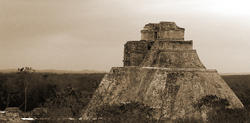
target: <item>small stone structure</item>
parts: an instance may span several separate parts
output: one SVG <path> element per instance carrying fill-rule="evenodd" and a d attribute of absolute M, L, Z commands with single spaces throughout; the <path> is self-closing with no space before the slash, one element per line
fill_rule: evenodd
<path fill-rule="evenodd" d="M 141 40 L 151 41 L 160 40 L 178 40 L 183 41 L 184 39 L 184 33 L 185 29 L 183 28 L 178 27 L 174 22 L 162 22 L 158 23 L 150 23 L 145 25 L 143 30 L 141 30 Z"/>
<path fill-rule="evenodd" d="M 46 116 L 47 112 L 47 109 L 45 108 L 34 108 L 32 111 L 28 112 L 24 112 L 19 109 L 19 107 L 7 107 L 4 111 L 0 111 L 0 123 L 29 123 L 34 120 L 39 119 L 37 120 L 49 119 L 47 115 Z"/>
<path fill-rule="evenodd" d="M 4 110 L 6 111 L 1 111 L 0 116 L 0 122 L 4 122 L 7 121 L 5 122 L 18 123 L 22 123 L 20 114 L 23 112 L 18 108 L 20 107 L 9 107 Z"/>
<path fill-rule="evenodd" d="M 211 95 L 228 100 L 229 104 L 228 108 L 244 108 L 241 102 L 230 88 L 217 72 L 216 70 L 212 70 L 206 69 L 199 59 L 196 50 L 193 49 L 193 41 L 184 41 L 184 28 L 179 27 L 173 22 L 161 22 L 158 24 L 147 24 L 141 32 L 142 37 L 140 41 L 128 41 L 124 47 L 124 67 L 113 67 L 110 72 L 106 74 L 92 98 L 92 99 L 84 111 L 82 117 L 84 119 L 94 119 L 97 117 L 96 110 L 97 109 L 105 104 L 112 105 L 122 104 L 132 102 L 138 102 L 149 106 L 155 110 L 153 117 L 154 119 L 173 120 L 180 118 L 205 118 L 208 111 L 202 110 L 199 111 L 194 105 L 198 103 L 203 98 Z"/>

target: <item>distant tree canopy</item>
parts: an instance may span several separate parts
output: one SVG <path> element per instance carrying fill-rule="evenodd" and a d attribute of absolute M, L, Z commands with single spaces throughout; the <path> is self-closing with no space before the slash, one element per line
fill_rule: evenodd
<path fill-rule="evenodd" d="M 222 76 L 222 77 L 227 83 L 237 96 L 241 101 L 246 109 L 250 112 L 250 75 L 225 75 L 227 76 Z"/>
<path fill-rule="evenodd" d="M 28 75 L 26 72 L 19 72 L 15 73 L 0 73 L 0 109 L 3 110 L 7 107 L 18 107 L 22 110 L 24 110 L 24 95 L 25 81 L 28 82 L 27 95 L 27 111 L 33 110 L 31 109 L 42 106 L 47 100 L 61 92 L 70 84 L 77 92 L 81 93 L 86 101 L 84 104 L 86 104 L 94 91 L 96 89 L 104 75 L 103 73 L 91 74 L 64 74 L 44 73 L 40 73 L 32 72 L 31 75 L 29 71 Z"/>

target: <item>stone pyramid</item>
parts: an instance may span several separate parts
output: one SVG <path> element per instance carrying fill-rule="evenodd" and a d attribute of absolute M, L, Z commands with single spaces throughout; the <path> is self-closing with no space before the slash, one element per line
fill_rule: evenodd
<path fill-rule="evenodd" d="M 84 119 L 92 119 L 96 117 L 96 108 L 105 104 L 112 105 L 122 104 L 132 102 L 139 102 L 151 107 L 156 111 L 152 116 L 156 119 L 175 119 L 187 117 L 203 117 L 204 113 L 205 112 L 199 111 L 193 106 L 201 99 L 207 96 L 214 95 L 220 98 L 229 100 L 229 108 L 244 108 L 241 102 L 230 88 L 217 72 L 216 70 L 206 69 L 199 59 L 196 50 L 193 49 L 193 41 L 184 41 L 184 33 L 185 29 L 179 27 L 173 22 L 161 22 L 159 23 L 152 23 L 146 24 L 141 32 L 141 41 L 128 41 L 124 46 L 124 67 L 113 67 L 108 74 L 105 75 L 98 88 L 94 94 L 90 102 L 84 111 L 82 117 Z"/>

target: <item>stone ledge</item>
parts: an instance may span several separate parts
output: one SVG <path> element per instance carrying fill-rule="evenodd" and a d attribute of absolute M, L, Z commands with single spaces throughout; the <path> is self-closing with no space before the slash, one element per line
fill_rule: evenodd
<path fill-rule="evenodd" d="M 196 53 L 196 50 L 192 50 L 182 49 L 184 50 L 178 49 L 167 49 L 163 50 L 159 50 L 159 52 L 191 52 Z"/>
<path fill-rule="evenodd" d="M 112 67 L 111 71 L 109 72 L 112 72 L 114 70 L 129 69 L 147 69 L 158 70 L 171 71 L 175 71 L 180 72 L 178 71 L 189 72 L 194 72 L 192 71 L 199 72 L 217 72 L 217 71 L 216 69 L 212 69 L 198 68 L 170 68 L 154 67 L 145 67 L 131 66 L 128 66 L 124 67 Z"/>
<path fill-rule="evenodd" d="M 193 40 L 179 40 L 171 39 L 173 40 L 169 39 L 158 39 L 155 41 L 164 42 L 176 43 L 183 44 L 193 44 Z"/>

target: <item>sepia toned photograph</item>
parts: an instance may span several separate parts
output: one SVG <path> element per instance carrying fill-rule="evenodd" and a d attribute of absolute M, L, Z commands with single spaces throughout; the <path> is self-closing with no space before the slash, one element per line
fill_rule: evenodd
<path fill-rule="evenodd" d="M 246 0 L 0 0 L 0 123 L 250 123 L 250 6 L 250 1 Z"/>

